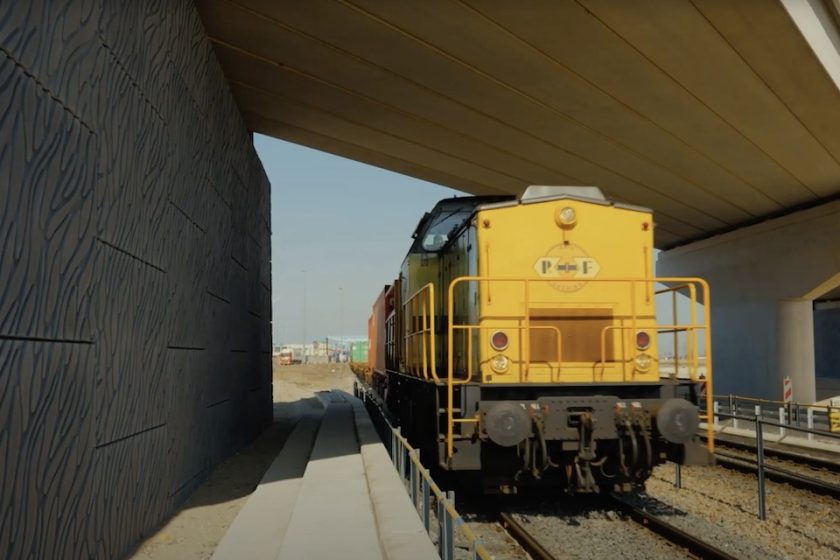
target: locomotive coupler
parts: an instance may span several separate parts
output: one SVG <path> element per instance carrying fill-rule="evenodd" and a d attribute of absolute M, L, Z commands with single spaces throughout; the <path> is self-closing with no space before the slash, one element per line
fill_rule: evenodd
<path fill-rule="evenodd" d="M 544 419 L 538 407 L 532 405 L 528 410 L 528 415 L 531 420 L 532 426 L 532 434 L 525 438 L 519 446 L 518 453 L 523 459 L 522 466 L 515 476 L 518 481 L 522 473 L 529 472 L 534 479 L 538 480 L 542 478 L 542 473 L 550 467 L 558 467 L 552 460 L 548 452 L 548 447 L 545 435 Z"/>
<path fill-rule="evenodd" d="M 599 488 L 595 481 L 591 468 L 592 463 L 596 457 L 595 453 L 596 443 L 593 438 L 593 420 L 592 415 L 589 411 L 578 414 L 578 425 L 580 437 L 580 450 L 575 459 L 575 466 L 578 490 L 584 492 L 598 492 Z"/>

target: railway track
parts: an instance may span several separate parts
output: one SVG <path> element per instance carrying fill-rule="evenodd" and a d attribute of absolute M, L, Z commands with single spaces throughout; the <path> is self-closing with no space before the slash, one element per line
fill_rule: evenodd
<path fill-rule="evenodd" d="M 800 474 L 791 470 L 768 464 L 764 464 L 764 472 L 766 478 L 775 482 L 785 483 L 790 485 L 816 494 L 830 496 L 836 499 L 840 499 L 840 485 L 834 484 L 809 476 Z M 745 457 L 717 451 L 715 455 L 717 464 L 723 467 L 745 473 L 757 475 L 758 468 L 754 461 Z"/>
<path fill-rule="evenodd" d="M 817 494 L 840 499 L 840 464 L 827 459 L 780 449 L 764 447 L 765 460 L 764 469 L 766 478 L 775 482 L 784 483 Z M 757 475 L 756 452 L 755 446 L 748 443 L 726 439 L 718 439 L 715 444 L 717 448 L 715 453 L 717 465 L 748 474 Z"/>
<path fill-rule="evenodd" d="M 840 457 L 836 460 L 805 454 L 783 449 L 765 444 L 763 449 L 765 456 L 806 466 L 816 469 L 840 473 Z M 747 442 L 718 437 L 715 438 L 715 444 L 716 448 L 724 447 L 733 450 L 751 453 L 754 457 L 756 451 L 755 445 Z"/>
<path fill-rule="evenodd" d="M 533 560 L 556 560 L 555 556 L 550 553 L 538 540 L 527 531 L 523 525 L 518 522 L 509 514 L 504 512 L 499 514 L 500 524 L 517 543 L 530 555 Z"/>
<path fill-rule="evenodd" d="M 685 552 L 686 557 L 714 560 L 736 560 L 736 557 L 697 537 L 689 534 L 644 509 L 632 504 L 617 496 L 612 496 L 604 501 L 608 508 L 616 510 L 649 532 L 666 541 L 671 545 Z M 524 524 L 519 522 L 510 513 L 499 513 L 499 523 L 516 542 L 535 560 L 558 560 L 569 556 L 577 558 L 575 553 L 559 557 L 552 553 Z M 644 546 L 634 538 L 631 543 L 637 550 Z M 614 550 L 614 557 L 624 557 L 621 550 Z M 557 519 L 562 522 L 562 518 Z"/>
<path fill-rule="evenodd" d="M 619 497 L 613 496 L 614 504 L 633 520 L 679 547 L 688 551 L 692 555 L 707 560 L 736 560 L 736 557 L 695 536 L 689 534 L 645 510 L 627 502 Z"/>

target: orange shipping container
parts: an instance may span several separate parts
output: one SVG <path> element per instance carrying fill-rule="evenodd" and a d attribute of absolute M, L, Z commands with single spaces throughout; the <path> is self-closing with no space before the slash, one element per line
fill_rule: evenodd
<path fill-rule="evenodd" d="M 385 360 L 385 342 L 384 337 L 385 327 L 385 323 L 387 316 L 387 308 L 388 294 L 391 290 L 391 285 L 386 285 L 375 300 L 368 326 L 369 347 L 368 362 L 369 367 L 375 371 L 384 372 L 386 367 Z"/>

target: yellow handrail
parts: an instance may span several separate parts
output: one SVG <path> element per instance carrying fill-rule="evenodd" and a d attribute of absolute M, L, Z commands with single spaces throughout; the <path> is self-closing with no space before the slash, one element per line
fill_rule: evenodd
<path fill-rule="evenodd" d="M 435 382 L 440 382 L 436 369 L 435 299 L 435 289 L 433 283 L 428 283 L 419 289 L 403 303 L 403 320 L 406 330 L 403 340 L 404 355 L 406 360 L 406 365 L 412 374 L 417 374 L 417 368 L 415 352 L 409 352 L 409 344 L 414 345 L 416 337 L 421 337 L 422 357 L 419 370 L 427 381 L 430 375 Z M 413 326 L 417 317 L 412 309 L 422 310 L 420 325 L 420 330 L 412 326 L 409 331 L 409 322 Z"/>
<path fill-rule="evenodd" d="M 603 327 L 601 331 L 601 359 L 598 363 L 601 367 L 601 377 L 605 374 L 607 361 L 606 358 L 606 335 L 608 331 L 615 330 L 621 330 L 634 331 L 634 326 L 618 325 L 611 325 Z M 691 332 L 696 336 L 696 331 L 700 330 L 707 329 L 707 325 L 684 325 L 675 324 L 671 325 L 656 325 L 655 329 L 659 335 L 670 332 Z M 693 381 L 700 381 L 701 379 L 697 374 L 699 367 L 699 357 L 695 352 L 689 368 L 689 379 Z M 622 350 L 621 360 L 612 360 L 613 363 L 618 362 L 625 364 L 632 362 L 632 358 L 627 358 Z M 626 375 L 624 367 L 621 374 Z M 675 375 L 678 375 L 678 369 L 675 369 Z M 646 327 L 638 327 L 643 331 Z"/>
<path fill-rule="evenodd" d="M 384 341 L 386 358 L 386 370 L 387 368 L 388 360 L 395 355 L 396 339 L 395 314 L 391 314 L 385 321 Z"/>

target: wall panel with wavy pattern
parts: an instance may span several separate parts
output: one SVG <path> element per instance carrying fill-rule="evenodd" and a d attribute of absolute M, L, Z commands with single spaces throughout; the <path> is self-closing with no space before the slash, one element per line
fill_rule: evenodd
<path fill-rule="evenodd" d="M 0 1 L 0 558 L 120 558 L 166 518 L 219 462 L 256 435 L 271 420 L 269 184 L 190 0 L 77 0 Z"/>

